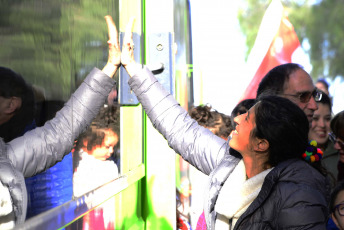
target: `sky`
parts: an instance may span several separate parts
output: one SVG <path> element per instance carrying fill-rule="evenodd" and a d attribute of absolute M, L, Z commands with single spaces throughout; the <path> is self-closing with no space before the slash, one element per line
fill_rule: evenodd
<path fill-rule="evenodd" d="M 194 78 L 194 92 L 195 105 L 204 104 L 209 104 L 215 109 L 226 114 L 230 114 L 232 110 L 238 102 L 240 98 L 250 81 L 252 77 L 245 60 L 245 55 L 247 48 L 245 42 L 245 38 L 241 33 L 237 16 L 237 10 L 241 1 L 233 0 L 214 0 L 209 5 L 209 1 L 201 0 L 192 0 L 191 5 L 193 46 Z M 327 79 L 330 84 L 330 93 L 333 98 L 333 112 L 336 113 L 344 109 L 344 82 L 339 76 L 336 80 Z M 312 67 L 309 62 L 309 58 L 306 52 L 309 46 L 306 42 L 302 44 L 303 49 L 299 53 L 299 59 L 307 72 L 310 72 Z"/>
<path fill-rule="evenodd" d="M 195 96 L 195 105 L 201 104 L 209 104 L 215 109 L 228 115 L 236 105 L 249 82 L 250 79 L 246 77 L 245 70 L 245 51 L 246 49 L 245 40 L 239 29 L 239 25 L 236 16 L 236 12 L 239 1 L 229 0 L 225 1 L 221 0 L 213 0 L 211 4 L 203 0 L 191 1 L 192 21 L 194 75 Z M 198 86 L 203 88 L 203 94 L 196 94 L 202 89 L 197 89 Z M 203 86 L 201 87 L 201 81 L 203 82 Z"/>

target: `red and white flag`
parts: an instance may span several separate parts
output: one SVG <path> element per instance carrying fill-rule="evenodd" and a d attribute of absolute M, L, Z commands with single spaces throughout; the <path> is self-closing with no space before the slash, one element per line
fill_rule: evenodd
<path fill-rule="evenodd" d="M 300 43 L 292 25 L 289 20 L 285 11 L 280 1 L 278 0 L 273 0 L 266 11 L 260 26 L 258 34 L 254 45 L 250 54 L 247 62 L 249 73 L 253 78 L 246 89 L 240 100 L 252 98 L 256 98 L 256 94 L 258 86 L 261 80 L 267 73 L 271 69 L 278 65 L 292 62 L 292 56 L 299 49 L 301 49 Z"/>

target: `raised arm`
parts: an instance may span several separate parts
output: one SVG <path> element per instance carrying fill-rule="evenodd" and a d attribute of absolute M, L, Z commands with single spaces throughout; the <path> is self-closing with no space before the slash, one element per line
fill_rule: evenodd
<path fill-rule="evenodd" d="M 165 90 L 148 68 L 142 69 L 141 65 L 135 62 L 133 54 L 133 44 L 132 35 L 133 19 L 131 19 L 126 28 L 122 51 L 121 61 L 130 76 L 129 85 L 136 95 L 154 126 L 164 137 L 168 142 L 169 146 L 182 156 L 186 160 L 196 167 L 204 173 L 209 174 L 227 152 L 229 148 L 228 143 L 215 135 L 209 130 L 198 125 L 198 123 L 190 117 L 187 111 L 181 107 L 171 94 Z"/>
<path fill-rule="evenodd" d="M 109 40 L 107 42 L 109 46 L 108 62 L 107 63 L 104 67 L 102 71 L 109 76 L 112 77 L 114 76 L 121 64 L 121 54 L 118 36 L 118 32 L 115 24 L 111 16 L 107 15 L 105 18 L 107 24 Z"/>
<path fill-rule="evenodd" d="M 108 22 L 113 20 L 107 16 L 106 19 L 108 26 L 111 25 L 109 29 L 109 50 L 108 61 L 101 72 L 98 68 L 94 68 L 60 111 L 56 115 L 53 119 L 49 121 L 43 126 L 28 132 L 23 136 L 15 139 L 7 144 L 7 158 L 9 158 L 17 170 L 22 171 L 25 177 L 30 177 L 52 166 L 63 158 L 65 154 L 69 153 L 73 146 L 74 141 L 82 131 L 83 132 L 97 114 L 104 103 L 115 82 L 112 78 L 120 66 L 120 53 L 117 30 L 114 24 Z"/>

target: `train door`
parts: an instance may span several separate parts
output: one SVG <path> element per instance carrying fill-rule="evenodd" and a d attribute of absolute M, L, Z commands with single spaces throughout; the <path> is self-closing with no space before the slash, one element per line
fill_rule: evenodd
<path fill-rule="evenodd" d="M 188 1 L 180 0 L 105 0 L 51 1 L 25 0 L 11 1 L 3 1 L 0 11 L 1 50 L 0 55 L 1 65 L 9 67 L 22 74 L 27 81 L 35 86 L 37 97 L 40 101 L 38 114 L 40 121 L 36 126 L 43 125 L 45 121 L 52 118 L 56 112 L 70 96 L 93 67 L 103 68 L 107 60 L 107 30 L 104 16 L 108 14 L 112 15 L 120 32 L 122 40 L 125 27 L 130 17 L 135 16 L 136 20 L 134 28 L 134 48 L 136 60 L 152 69 L 161 83 L 187 108 L 188 101 L 187 86 L 191 89 L 190 64 L 190 38 L 188 34 Z M 35 185 L 43 178 L 36 178 L 27 183 L 33 191 L 31 198 L 45 207 L 39 212 L 32 214 L 22 226 L 16 226 L 16 229 L 143 229 L 176 229 L 176 188 L 180 183 L 176 176 L 179 172 L 179 160 L 163 138 L 153 127 L 137 100 L 128 87 L 127 83 L 128 77 L 122 68 L 116 77 L 118 84 L 115 90 L 118 95 L 118 127 L 119 141 L 117 145 L 115 161 L 119 170 L 118 177 L 85 193 L 75 194 L 68 193 L 62 203 L 56 203 L 48 208 L 48 202 L 40 196 L 48 191 L 56 198 L 65 188 L 48 188 L 47 184 Z M 57 174 L 53 171 L 44 175 L 52 184 L 56 183 Z M 62 182 L 68 182 L 73 175 L 69 174 Z M 37 189 L 42 187 L 43 191 L 38 194 Z M 56 165 L 60 170 L 62 165 Z M 70 168 L 64 170 L 70 172 Z"/>

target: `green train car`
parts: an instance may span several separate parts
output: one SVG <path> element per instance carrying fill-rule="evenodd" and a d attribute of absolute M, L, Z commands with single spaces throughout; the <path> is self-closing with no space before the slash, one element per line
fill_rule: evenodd
<path fill-rule="evenodd" d="M 135 16 L 136 22 L 134 30 L 135 58 L 152 69 L 160 81 L 180 102 L 186 108 L 193 103 L 192 92 L 192 68 L 190 20 L 190 5 L 188 0 L 15 0 L 1 1 L 0 14 L 0 65 L 11 68 L 22 75 L 35 88 L 38 102 L 57 101 L 61 104 L 66 101 L 93 67 L 102 68 L 107 60 L 107 30 L 104 15 L 112 15 L 118 27 L 122 40 L 126 24 L 131 16 Z M 176 229 L 176 187 L 180 181 L 179 159 L 160 134 L 154 129 L 137 100 L 127 86 L 128 75 L 121 69 L 116 77 L 118 83 L 116 90 L 118 94 L 118 120 L 119 140 L 116 151 L 119 177 L 102 185 L 84 195 L 72 195 L 69 200 L 30 217 L 23 225 L 15 227 L 18 229 Z M 51 105 L 40 110 L 52 114 L 56 112 Z M 50 179 L 54 182 L 56 179 L 53 174 Z M 57 188 L 51 188 L 52 192 L 58 192 Z M 41 118 L 43 123 L 50 117 Z M 37 193 L 35 199 L 41 199 Z"/>

